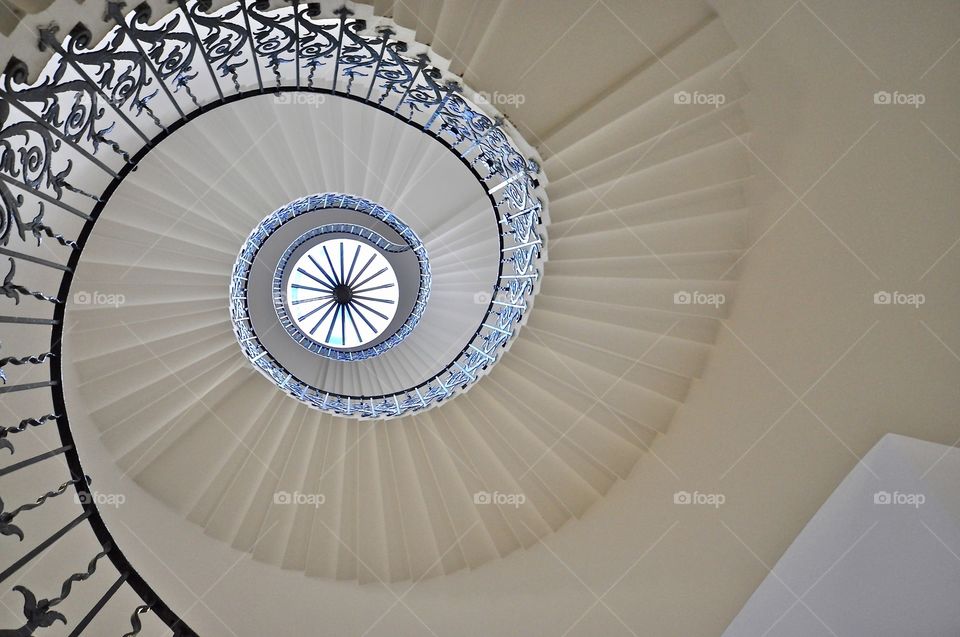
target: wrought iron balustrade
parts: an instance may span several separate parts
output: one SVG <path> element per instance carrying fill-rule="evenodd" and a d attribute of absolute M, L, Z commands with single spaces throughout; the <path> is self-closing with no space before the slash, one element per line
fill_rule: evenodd
<path fill-rule="evenodd" d="M 483 185 L 498 216 L 501 245 L 500 274 L 483 319 L 469 343 L 431 379 L 398 395 L 356 398 L 328 394 L 316 398 L 344 415 L 384 416 L 425 409 L 477 380 L 500 355 L 524 318 L 539 281 L 544 250 L 544 209 L 539 164 L 519 148 L 506 120 L 475 105 L 454 76 L 435 65 L 425 47 L 395 38 L 402 30 L 385 20 L 364 19 L 348 6 L 294 0 L 288 5 L 271 8 L 267 2 L 242 0 L 213 10 L 210 0 L 177 0 L 172 10 L 154 22 L 146 3 L 124 13 L 122 2 L 105 3 L 111 25 L 105 37 L 95 41 L 86 25 L 50 25 L 40 31 L 37 44 L 51 56 L 32 81 L 29 68 L 15 56 L 8 59 L 0 84 L 0 254 L 8 258 L 8 270 L 0 286 L 0 325 L 41 331 L 49 336 L 50 350 L 39 354 L 19 352 L 8 339 L 4 364 L 46 367 L 48 380 L 0 385 L 0 392 L 50 392 L 53 409 L 22 415 L 0 428 L 0 493 L 3 497 L 3 477 L 61 456 L 66 460 L 66 476 L 51 469 L 48 490 L 33 502 L 0 513 L 0 542 L 45 537 L 0 574 L 2 583 L 69 534 L 93 532 L 102 550 L 93 557 L 86 571 L 65 576 L 58 597 L 42 598 L 20 585 L 15 588 L 23 597 L 23 624 L 0 628 L 0 637 L 26 636 L 55 623 L 66 623 L 79 636 L 123 586 L 132 589 L 143 602 L 131 612 L 129 636 L 140 632 L 142 614 L 153 613 L 177 635 L 195 634 L 139 575 L 116 544 L 101 517 L 76 450 L 63 395 L 60 345 L 72 279 L 86 242 L 109 196 L 152 147 L 185 123 L 226 103 L 271 92 L 277 101 L 292 100 L 297 91 L 333 95 L 367 104 L 417 127 L 456 154 Z M 82 586 L 105 556 L 116 573 L 115 581 L 83 617 L 66 618 L 55 608 L 77 586 Z M 29 512 L 37 507 L 77 506 L 77 514 L 63 527 L 42 533 L 29 529 Z M 60 443 L 55 449 L 19 459 L 14 441 L 42 427 L 56 427 Z M 60 284 L 43 288 L 27 277 L 26 266 L 53 272 Z M 58 496 L 73 489 L 76 502 Z"/>

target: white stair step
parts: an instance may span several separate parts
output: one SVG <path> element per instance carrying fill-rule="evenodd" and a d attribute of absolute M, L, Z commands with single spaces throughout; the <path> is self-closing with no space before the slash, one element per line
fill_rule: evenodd
<path fill-rule="evenodd" d="M 280 394 L 267 402 L 264 410 L 248 429 L 234 430 L 232 436 L 223 431 L 220 437 L 228 450 L 229 461 L 218 469 L 213 480 L 187 518 L 204 527 L 205 532 L 242 550 L 249 551 L 256 539 L 262 517 L 244 528 L 243 521 L 253 505 L 263 514 L 273 494 L 256 496 L 264 483 L 278 480 L 292 436 L 287 432 L 292 428 L 289 420 L 297 404 Z M 210 447 L 204 445 L 193 445 L 193 449 L 210 452 Z M 192 449 L 183 451 L 190 455 Z M 244 530 L 243 537 L 237 535 Z"/>
<path fill-rule="evenodd" d="M 498 509 L 511 529 L 514 536 L 521 546 L 529 547 L 543 534 L 549 532 L 550 528 L 544 513 L 552 517 L 543 503 L 532 500 L 534 494 L 543 490 L 529 476 L 523 475 L 527 467 L 517 460 L 515 453 L 505 449 L 503 443 L 497 439 L 496 435 L 491 433 L 482 413 L 478 411 L 467 394 L 445 406 L 444 414 L 451 426 L 449 431 L 454 434 L 473 462 L 475 470 L 486 493 L 525 494 L 531 506 L 513 508 L 484 505 Z"/>
<path fill-rule="evenodd" d="M 180 392 L 172 392 L 149 405 L 149 418 L 136 413 L 107 425 L 101 425 L 101 439 L 118 459 L 118 463 L 125 471 L 137 464 L 146 464 L 163 451 L 194 423 L 233 391 L 240 384 L 251 378 L 252 370 L 236 361 L 224 361 L 211 370 L 192 387 L 196 401 L 185 402 Z"/>
<path fill-rule="evenodd" d="M 423 413 L 417 417 L 418 425 L 414 430 L 424 448 L 426 457 L 430 460 L 430 468 L 439 490 L 452 527 L 457 539 L 457 545 L 469 567 L 474 568 L 497 556 L 496 549 L 487 532 L 473 499 L 473 493 L 467 489 L 457 465 L 459 460 L 437 432 L 440 426 L 434 417 L 436 410 Z"/>
<path fill-rule="evenodd" d="M 340 502 L 356 496 L 344 491 L 346 467 L 347 437 L 353 422 L 346 422 L 342 419 L 332 419 L 331 424 L 331 437 L 325 449 L 321 464 L 324 468 L 319 477 L 318 492 L 325 494 L 335 494 L 338 499 L 338 507 L 317 507 L 312 513 L 311 524 L 304 570 L 308 576 L 336 577 L 337 560 L 341 547 L 337 536 L 340 532 L 340 516 L 348 502 Z"/>
<path fill-rule="evenodd" d="M 466 492 L 470 498 L 470 502 L 474 503 L 478 493 L 489 492 L 489 488 L 479 470 L 473 454 L 469 453 L 461 443 L 451 422 L 449 410 L 441 409 L 428 412 L 435 424 L 434 434 L 439 438 L 450 453 L 451 461 L 455 467 Z M 487 540 L 499 556 L 507 555 L 521 545 L 499 507 L 475 504 L 476 513 L 482 524 Z"/>
<path fill-rule="evenodd" d="M 621 278 L 671 278 L 678 277 L 690 281 L 706 281 L 726 278 L 735 279 L 739 269 L 739 261 L 742 251 L 735 249 L 676 254 L 628 256 L 566 258 L 552 259 L 556 251 L 551 250 L 551 260 L 544 266 L 548 277 L 553 274 L 565 276 L 594 276 L 614 279 Z"/>
<path fill-rule="evenodd" d="M 404 504 L 400 509 L 407 555 L 409 562 L 411 578 L 415 581 L 428 576 L 443 573 L 442 550 L 431 519 L 431 509 L 427 502 L 428 496 L 421 486 L 414 458 L 406 433 L 402 427 L 387 427 L 388 448 L 394 472 L 393 479 L 398 491 L 398 501 Z"/>
<path fill-rule="evenodd" d="M 747 207 L 743 192 L 744 179 L 738 178 L 730 181 L 670 194 L 660 198 L 635 202 L 611 209 L 601 207 L 562 219 L 557 219 L 551 209 L 550 237 L 558 243 L 566 237 L 592 233 L 596 230 L 622 228 L 625 224 L 632 227 L 648 224 L 673 221 L 693 217 L 698 217 Z"/>
<path fill-rule="evenodd" d="M 335 569 L 331 575 L 339 580 L 362 580 L 367 581 L 373 576 L 366 573 L 368 569 L 359 553 L 358 535 L 360 496 L 359 488 L 361 467 L 360 462 L 360 437 L 369 433 L 368 426 L 359 426 L 354 422 L 349 422 L 346 426 L 345 448 L 343 452 L 342 469 L 342 481 L 340 495 L 339 525 L 336 529 L 334 558 L 335 562 Z"/>
<path fill-rule="evenodd" d="M 253 392 L 241 390 L 237 385 L 225 396 L 219 396 L 220 388 L 216 388 L 215 393 L 195 403 L 183 412 L 182 416 L 166 423 L 150 437 L 121 459 L 137 482 L 166 501 L 177 498 L 177 506 L 186 516 L 190 506 L 199 495 L 198 485 L 207 484 L 214 479 L 216 469 L 229 457 L 217 452 L 211 457 L 211 453 L 227 444 L 232 445 L 239 433 L 230 428 L 251 424 L 245 419 L 239 420 L 239 413 L 261 413 L 253 410 L 258 406 L 256 401 L 247 398 Z M 189 493 L 189 499 L 181 498 L 184 493 Z"/>
<path fill-rule="evenodd" d="M 557 156 L 556 161 L 562 168 L 551 173 L 552 178 L 548 188 L 551 198 L 559 199 L 587 187 L 596 187 L 609 181 L 611 176 L 618 177 L 643 171 L 670 160 L 691 154 L 747 132 L 748 125 L 738 103 L 734 102 L 721 108 L 713 108 L 691 119 L 680 121 L 674 113 L 669 114 L 674 118 L 662 129 L 652 130 L 650 138 L 638 138 L 635 144 L 627 145 L 632 140 L 620 138 L 623 145 L 617 147 L 620 152 L 612 152 L 608 146 L 605 153 L 592 158 L 588 156 Z"/>
<path fill-rule="evenodd" d="M 307 423 L 317 430 L 312 446 L 307 450 L 307 465 L 301 489 L 304 494 L 323 495 L 332 499 L 333 495 L 322 491 L 324 480 L 332 465 L 333 449 L 337 444 L 338 440 L 334 430 L 332 415 L 319 413 L 308 416 Z M 314 516 L 321 507 L 295 507 L 287 541 L 283 547 L 281 564 L 283 568 L 304 571 L 306 567 L 313 530 Z M 331 506 L 328 511 L 336 508 Z"/>
<path fill-rule="evenodd" d="M 497 395 L 501 397 L 504 403 L 523 415 L 524 422 L 566 463 L 599 493 L 605 493 L 615 478 L 625 476 L 639 455 L 640 449 L 587 415 L 588 410 L 598 402 L 594 397 L 583 392 L 576 392 L 573 386 L 557 387 L 555 392 L 540 388 L 539 382 L 548 376 L 530 365 L 521 365 L 518 358 L 501 364 L 504 370 L 497 370 Z"/>
<path fill-rule="evenodd" d="M 406 545 L 406 530 L 403 523 L 402 508 L 405 504 L 400 498 L 398 485 L 393 478 L 396 474 L 388 439 L 389 423 L 385 426 L 377 426 L 374 432 L 378 453 L 380 475 L 383 482 L 381 489 L 381 502 L 384 525 L 386 532 L 384 539 L 389 576 L 385 581 L 397 581 L 409 579 L 411 571 Z"/>
<path fill-rule="evenodd" d="M 559 255 L 556 260 L 639 256 L 681 254 L 727 250 L 738 250 L 746 246 L 749 210 L 743 209 L 699 217 L 682 219 L 632 227 L 624 227 L 587 234 L 580 234 L 557 242 Z"/>
<path fill-rule="evenodd" d="M 166 366 L 155 360 L 149 360 L 138 367 L 135 371 L 130 368 L 123 373 L 123 380 L 131 379 L 131 384 L 112 383 L 107 379 L 99 379 L 90 384 L 90 389 L 86 391 L 91 416 L 101 422 L 118 422 L 125 418 L 140 415 L 144 408 L 187 385 L 210 371 L 221 363 L 229 363 L 237 360 L 236 348 L 225 339 L 221 339 L 218 348 L 206 357 L 183 366 Z"/>
<path fill-rule="evenodd" d="M 255 559 L 277 566 L 281 565 L 286 548 L 294 541 L 292 533 L 298 511 L 302 508 L 312 506 L 307 503 L 298 506 L 292 503 L 293 494 L 298 492 L 304 494 L 314 495 L 307 482 L 318 437 L 327 430 L 318 426 L 316 413 L 304 406 L 300 406 L 294 419 L 298 422 L 290 454 L 277 482 L 275 494 L 291 494 L 291 503 L 285 503 L 282 498 L 271 497 L 262 525 L 263 536 L 253 549 L 253 555 Z M 306 544 L 305 539 L 301 539 L 302 545 Z"/>
<path fill-rule="evenodd" d="M 657 95 L 666 92 L 684 78 L 689 76 L 731 53 L 736 46 L 723 27 L 721 20 L 715 18 L 680 41 L 671 50 L 659 56 L 662 61 L 653 60 L 638 68 L 628 80 L 586 108 L 582 109 L 578 115 L 544 137 L 544 149 L 549 148 L 548 154 L 555 153 L 589 137 L 591 133 L 616 120 Z"/>
<path fill-rule="evenodd" d="M 626 356 L 635 361 L 672 372 L 688 378 L 693 378 L 699 375 L 711 345 L 706 342 L 689 340 L 681 337 L 673 337 L 671 330 L 666 337 L 662 335 L 670 326 L 660 333 L 639 333 L 631 328 L 613 324 L 608 321 L 596 320 L 594 325 L 590 325 L 577 318 L 544 311 L 535 324 L 531 316 L 531 324 L 547 332 L 587 345 Z M 620 310 L 623 315 L 635 309 L 625 305 L 618 307 L 611 304 L 611 309 Z M 682 314 L 673 314 L 672 318 L 679 327 L 685 319 Z M 571 298 L 580 301 L 578 295 L 571 293 Z M 699 323 L 705 319 L 696 317 L 695 321 Z"/>
<path fill-rule="evenodd" d="M 739 140 L 731 139 L 691 155 L 687 155 L 665 162 L 645 171 L 628 175 L 622 178 L 610 174 L 610 181 L 560 199 L 551 199 L 551 216 L 556 212 L 559 221 L 599 208 L 614 209 L 687 191 L 724 184 L 747 177 L 750 173 L 750 159 L 748 151 Z"/>
<path fill-rule="evenodd" d="M 389 482 L 381 472 L 381 450 L 378 446 L 377 429 L 382 428 L 385 423 L 379 422 L 366 422 L 358 425 L 361 436 L 358 440 L 359 457 L 358 472 L 358 544 L 358 554 L 363 561 L 358 568 L 358 579 L 361 584 L 390 581 L 390 564 L 387 551 L 387 537 L 397 531 L 386 526 L 386 518 L 384 514 L 383 489 Z"/>
<path fill-rule="evenodd" d="M 417 472 L 418 483 L 429 513 L 430 520 L 439 553 L 439 563 L 444 573 L 451 573 L 464 568 L 467 564 L 457 533 L 440 485 L 434 464 L 425 447 L 419 431 L 419 422 L 414 421 L 405 429 L 407 446 L 410 452 L 414 466 Z"/>
<path fill-rule="evenodd" d="M 595 497 L 600 491 L 596 485 L 600 482 L 569 449 L 570 444 L 559 440 L 558 434 L 545 434 L 539 423 L 528 423 L 513 411 L 506 407 L 509 398 L 502 395 L 502 389 L 498 387 L 496 395 L 484 391 L 467 399 L 474 413 L 480 420 L 473 423 L 492 449 L 496 449 L 520 490 L 506 493 L 521 493 L 535 509 L 538 515 L 554 530 L 579 509 L 581 505 Z M 499 504 L 504 513 L 522 523 L 525 529 L 530 523 L 519 516 L 525 507 Z M 531 526 L 527 531 L 535 532 L 536 527 Z"/>
<path fill-rule="evenodd" d="M 651 333 L 654 339 L 669 331 L 669 337 L 709 344 L 713 343 L 717 327 L 716 321 L 711 318 L 691 316 L 679 316 L 674 312 L 667 312 L 638 307 L 633 307 L 619 303 L 596 302 L 585 299 L 560 297 L 541 293 L 536 297 L 535 309 L 527 323 L 539 330 L 553 333 L 556 325 L 572 325 L 569 319 L 586 321 L 583 327 L 591 329 L 603 329 L 604 324 Z M 566 337 L 579 342 L 576 330 L 565 332 Z"/>

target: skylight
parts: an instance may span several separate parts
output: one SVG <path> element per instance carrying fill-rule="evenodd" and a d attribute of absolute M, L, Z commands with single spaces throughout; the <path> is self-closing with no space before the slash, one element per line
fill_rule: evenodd
<path fill-rule="evenodd" d="M 287 285 L 286 302 L 290 317 L 300 330 L 315 342 L 337 349 L 348 349 L 362 346 L 378 338 L 391 323 L 397 311 L 398 295 L 397 277 L 389 261 L 374 247 L 367 243 L 347 238 L 337 238 L 320 243 L 307 250 L 295 263 Z"/>

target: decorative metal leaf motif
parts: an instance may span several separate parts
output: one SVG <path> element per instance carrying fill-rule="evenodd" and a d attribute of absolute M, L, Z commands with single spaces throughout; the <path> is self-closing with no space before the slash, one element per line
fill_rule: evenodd
<path fill-rule="evenodd" d="M 297 12 L 297 21 L 299 29 L 299 55 L 301 67 L 309 71 L 307 86 L 313 88 L 315 74 L 318 68 L 335 62 L 339 43 L 337 35 L 338 25 L 330 23 L 320 23 L 310 19 L 319 15 L 319 3 L 309 3 Z"/>
<path fill-rule="evenodd" d="M 294 62 L 297 48 L 297 39 L 295 30 L 291 26 L 296 18 L 292 12 L 282 11 L 267 12 L 268 2 L 259 0 L 249 5 L 248 12 L 253 28 L 253 41 L 256 54 L 267 61 L 267 67 L 271 69 L 274 75 L 277 87 L 281 85 L 280 65 Z"/>
<path fill-rule="evenodd" d="M 211 7 L 209 2 L 197 2 L 189 10 L 189 17 L 197 26 L 203 28 L 200 37 L 210 63 L 221 73 L 221 77 L 230 76 L 236 91 L 240 91 L 237 69 L 245 65 L 249 60 L 243 59 L 243 52 L 247 42 L 248 34 L 242 26 L 230 21 L 242 13 L 239 4 L 229 6 L 215 14 L 204 13 Z"/>
<path fill-rule="evenodd" d="M 50 600 L 42 599 L 38 601 L 36 597 L 30 590 L 18 584 L 11 589 L 20 593 L 24 598 L 23 612 L 26 622 L 20 629 L 0 629 L 0 637 L 31 637 L 38 628 L 46 628 L 52 626 L 54 622 L 59 621 L 66 625 L 66 618 L 59 612 L 50 610 Z"/>

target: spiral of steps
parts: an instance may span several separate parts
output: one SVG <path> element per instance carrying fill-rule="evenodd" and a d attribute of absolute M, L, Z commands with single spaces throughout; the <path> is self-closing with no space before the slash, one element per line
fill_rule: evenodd
<path fill-rule="evenodd" d="M 477 167 L 425 132 L 421 114 L 405 113 L 393 97 L 374 108 L 368 76 L 344 76 L 338 91 L 293 91 L 308 81 L 329 85 L 337 67 L 271 66 L 269 55 L 245 65 L 191 69 L 196 75 L 169 77 L 112 109 L 103 94 L 96 99 L 115 126 L 57 147 L 59 165 L 18 203 L 22 220 L 45 212 L 17 244 L 15 283 L 50 294 L 47 300 L 23 292 L 13 315 L 31 317 L 63 305 L 62 337 L 54 359 L 66 409 L 92 430 L 79 432 L 128 479 L 191 525 L 261 564 L 324 580 L 369 584 L 414 581 L 469 570 L 533 545 L 587 511 L 631 471 L 668 427 L 709 360 L 719 323 L 733 304 L 747 217 L 744 192 L 753 170 L 743 142 L 749 131 L 739 104 L 746 89 L 731 66 L 740 54 L 711 9 L 694 3 L 663 7 L 605 0 L 586 13 L 576 4 L 407 0 L 310 7 L 309 18 L 334 24 L 362 18 L 359 34 L 388 33 L 446 81 L 460 80 L 464 96 L 504 128 L 536 167 L 543 253 L 519 329 L 469 386 L 427 408 L 389 420 L 340 417 L 293 400 L 254 367 L 237 342 L 228 308 L 233 266 L 252 229 L 274 210 L 315 192 L 348 193 L 380 203 L 411 225 L 426 246 L 433 278 L 428 310 L 403 345 L 360 364 L 325 364 L 318 376 L 333 391 L 369 397 L 428 382 L 438 366 L 452 361 L 483 318 L 502 258 L 497 240 L 503 229 Z M 65 51 L 95 49 L 132 28 L 151 29 L 168 19 L 173 5 L 146 2 L 132 11 L 111 3 L 105 23 L 101 5 L 58 3 L 23 19 L 5 42 L 18 56 L 7 68 L 6 89 L 86 78 L 56 60 Z M 101 623 L 137 625 L 140 619 L 161 635 L 180 609 L 151 614 L 123 587 L 124 609 L 102 613 Z M 47 352 L 50 336 L 23 323 L 4 331 L 4 355 Z M 244 25 L 234 3 L 183 3 L 175 11 Z M 60 407 L 21 393 L 4 402 L 13 413 L 54 414 Z M 43 120 L 45 104 L 26 91 L 11 112 L 23 122 Z M 43 365 L 11 365 L 4 369 L 11 384 L 43 381 Z M 54 299 L 64 272 L 49 263 L 65 261 L 76 247 L 66 298 Z M 97 600 L 79 587 L 71 603 L 82 609 Z M 250 15 L 291 10 L 248 3 Z M 723 96 L 720 104 L 685 100 L 691 95 Z M 565 36 L 573 23 L 586 49 Z M 619 46 L 602 44 L 615 32 Z M 77 93 L 75 107 L 93 94 Z M 10 238 L 24 228 L 6 226 Z"/>
<path fill-rule="evenodd" d="M 393 421 L 358 421 L 324 414 L 292 401 L 253 369 L 237 347 L 225 306 L 232 263 L 246 234 L 266 213 L 306 193 L 326 191 L 358 193 L 415 216 L 433 264 L 450 274 L 435 281 L 441 313 L 415 331 L 427 340 L 485 289 L 472 271 L 484 264 L 483 215 L 469 205 L 429 209 L 438 155 L 416 129 L 397 132 L 356 104 L 332 96 L 296 103 L 269 95 L 246 99 L 203 115 L 158 144 L 113 194 L 88 242 L 71 289 L 124 300 L 117 305 L 70 302 L 64 348 L 77 384 L 68 393 L 96 422 L 101 440 L 125 474 L 208 534 L 266 563 L 323 578 L 368 582 L 414 580 L 474 567 L 527 546 L 585 512 L 630 470 L 669 423 L 706 363 L 720 318 L 732 303 L 746 213 L 741 193 L 751 169 L 739 136 L 748 134 L 738 103 L 744 88 L 727 69 L 736 53 L 718 20 L 692 14 L 656 60 L 637 67 L 624 55 L 604 72 L 617 81 L 548 105 L 555 113 L 535 116 L 559 69 L 568 68 L 572 80 L 585 62 L 560 42 L 530 70 L 498 63 L 491 38 L 513 21 L 538 19 L 503 2 L 494 11 L 463 1 L 374 7 L 410 29 L 482 86 L 517 87 L 527 101 L 506 113 L 542 155 L 550 204 L 549 257 L 533 313 L 508 353 L 467 393 L 432 410 Z M 355 382 L 367 387 L 381 379 L 421 375 L 431 356 L 413 347 Z M 724 94 L 722 106 L 676 103 L 681 91 Z M 675 293 L 719 294 L 723 304 L 677 304 Z M 487 22 L 486 31 L 462 33 L 465 14 Z M 283 494 L 321 497 L 292 507 Z"/>
<path fill-rule="evenodd" d="M 951 626 L 956 521 L 936 495 L 952 479 L 956 393 L 955 195 L 957 17 L 948 2 L 889 6 L 747 0 L 316 0 L 8 0 L 0 12 L 0 566 L 0 637 L 290 635 L 676 635 L 904 632 L 903 626 Z M 367 332 L 343 319 L 360 300 L 394 305 Z M 378 264 L 353 279 L 347 244 Z M 927 500 L 922 508 L 883 505 L 896 494 Z M 827 543 L 807 542 L 826 518 L 834 532 Z M 368 271 L 388 293 L 365 300 Z M 929 567 L 944 585 L 931 597 Z"/>

